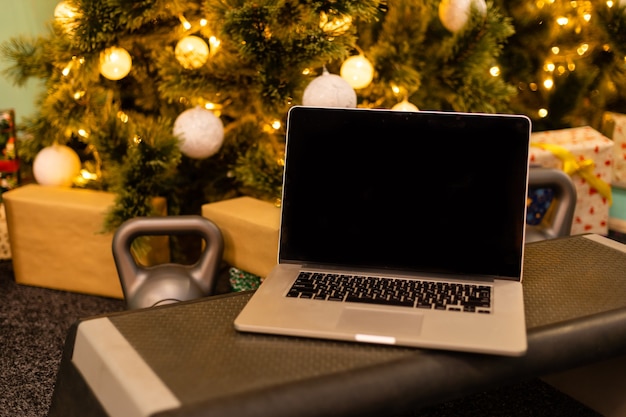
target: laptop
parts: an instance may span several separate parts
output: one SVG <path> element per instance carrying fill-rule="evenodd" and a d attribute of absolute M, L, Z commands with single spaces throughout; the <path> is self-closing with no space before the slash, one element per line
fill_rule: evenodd
<path fill-rule="evenodd" d="M 285 162 L 277 263 L 233 323 L 238 331 L 515 356 L 524 354 L 527 348 L 522 282 L 529 148 L 531 125 L 527 116 L 515 115 L 422 111 L 418 112 L 294 106 L 288 113 Z"/>

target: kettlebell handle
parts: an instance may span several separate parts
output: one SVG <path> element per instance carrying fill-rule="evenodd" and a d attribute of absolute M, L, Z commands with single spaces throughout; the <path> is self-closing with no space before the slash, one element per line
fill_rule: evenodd
<path fill-rule="evenodd" d="M 114 235 L 112 245 L 113 254 L 125 297 L 132 295 L 136 288 L 146 276 L 146 272 L 151 268 L 158 268 L 158 266 L 147 267 L 137 264 L 131 253 L 131 246 L 134 240 L 140 236 L 161 235 L 197 235 L 204 239 L 205 246 L 196 263 L 192 265 L 175 265 L 178 269 L 182 268 L 194 281 L 205 295 L 212 295 L 216 284 L 218 272 L 223 252 L 223 238 L 220 230 L 213 222 L 201 216 L 195 215 L 182 215 L 178 216 L 160 216 L 138 217 L 125 221 L 117 230 Z"/>

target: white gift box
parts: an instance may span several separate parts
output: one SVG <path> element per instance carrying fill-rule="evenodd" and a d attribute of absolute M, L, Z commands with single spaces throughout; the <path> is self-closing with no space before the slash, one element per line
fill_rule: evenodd
<path fill-rule="evenodd" d="M 611 203 L 611 185 L 613 165 L 613 141 L 589 126 L 531 133 L 531 142 L 530 163 L 544 167 L 561 169 L 570 175 L 575 185 L 577 193 L 577 200 L 571 232 L 572 235 L 588 233 L 608 234 L 609 216 L 609 210 Z"/>

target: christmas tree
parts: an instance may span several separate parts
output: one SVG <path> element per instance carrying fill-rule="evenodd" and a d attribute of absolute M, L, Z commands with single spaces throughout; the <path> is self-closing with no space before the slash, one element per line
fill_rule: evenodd
<path fill-rule="evenodd" d="M 55 144 L 68 145 L 81 154 L 83 174 L 74 186 L 114 191 L 118 197 L 105 226 L 111 230 L 126 219 L 151 214 L 151 198 L 156 195 L 167 197 L 169 214 L 199 214 L 202 204 L 245 194 L 274 202 L 280 195 L 286 115 L 291 106 L 301 104 L 482 112 L 508 112 L 516 89 L 499 74 L 498 59 L 514 30 L 510 20 L 485 0 L 294 1 L 247 0 L 64 0 L 58 5 L 48 36 L 33 39 L 18 36 L 3 44 L 1 52 L 8 64 L 3 73 L 19 85 L 31 78 L 44 79 L 46 87 L 37 104 L 37 114 L 24 120 L 22 129 L 30 135 L 19 146 L 23 162 L 31 165 L 42 150 Z M 328 103 L 328 96 L 339 85 L 341 92 L 338 102 Z"/>
<path fill-rule="evenodd" d="M 626 103 L 626 17 L 624 7 L 617 1 L 551 1 L 499 0 L 500 7 L 512 18 L 516 33 L 509 39 L 501 58 L 502 76 L 516 86 L 518 91 L 511 104 L 513 111 L 532 117 L 534 130 L 547 130 L 588 125 L 601 130 L 603 112 L 607 110 L 624 112 Z"/>

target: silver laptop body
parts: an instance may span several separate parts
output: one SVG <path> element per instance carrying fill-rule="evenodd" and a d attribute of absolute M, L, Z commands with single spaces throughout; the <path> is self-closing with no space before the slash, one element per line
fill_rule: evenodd
<path fill-rule="evenodd" d="M 530 130 L 530 121 L 526 116 L 444 112 L 405 112 L 386 110 L 292 107 L 288 117 L 278 262 L 234 322 L 236 329 L 240 331 L 517 356 L 527 349 L 522 283 Z M 355 278 L 348 294 L 334 289 L 335 282 Z M 379 286 L 380 278 L 393 279 L 382 290 L 368 287 Z M 434 294 L 423 286 L 437 289 Z"/>

